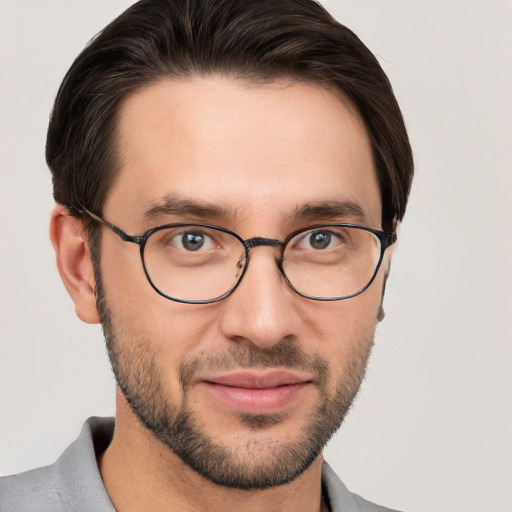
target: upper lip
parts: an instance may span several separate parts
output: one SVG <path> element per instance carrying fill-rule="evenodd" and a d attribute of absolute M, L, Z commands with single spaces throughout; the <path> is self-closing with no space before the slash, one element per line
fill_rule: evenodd
<path fill-rule="evenodd" d="M 204 377 L 201 380 L 205 382 L 233 387 L 257 389 L 262 389 L 311 382 L 310 378 L 295 372 L 279 370 L 280 371 L 261 372 L 247 371 L 243 371 L 220 375 Z"/>

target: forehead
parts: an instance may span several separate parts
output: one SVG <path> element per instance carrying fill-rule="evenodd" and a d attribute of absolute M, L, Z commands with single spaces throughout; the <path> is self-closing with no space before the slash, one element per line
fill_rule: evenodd
<path fill-rule="evenodd" d="M 364 125 L 353 107 L 340 93 L 313 84 L 277 82 L 262 86 L 249 86 L 224 77 L 213 76 L 184 81 L 163 81 L 144 88 L 127 98 L 120 111 L 118 126 L 118 141 L 121 158 L 120 173 L 106 202 L 105 211 L 111 208 L 130 221 L 169 196 L 216 205 L 226 211 L 237 212 L 241 215 L 269 217 L 278 213 L 282 216 L 307 204 L 325 201 L 344 201 L 356 204 L 367 214 L 369 224 L 380 225 L 381 202 L 371 148 Z"/>

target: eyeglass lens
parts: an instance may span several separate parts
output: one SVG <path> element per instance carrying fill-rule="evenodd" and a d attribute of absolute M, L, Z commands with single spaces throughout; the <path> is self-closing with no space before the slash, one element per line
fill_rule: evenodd
<path fill-rule="evenodd" d="M 213 228 L 199 225 L 187 225 L 157 230 L 148 237 L 144 249 L 143 258 L 146 271 L 151 282 L 158 291 L 169 298 L 193 302 L 211 301 L 226 295 L 235 287 L 241 276 L 246 263 L 246 250 L 244 244 L 234 234 Z M 300 232 L 287 241 L 283 253 L 282 269 L 292 287 L 301 294 L 313 298 L 340 298 L 352 295 L 365 288 L 372 278 L 379 263 L 381 252 L 380 239 L 372 232 L 358 228 L 332 225 L 318 227 Z"/>

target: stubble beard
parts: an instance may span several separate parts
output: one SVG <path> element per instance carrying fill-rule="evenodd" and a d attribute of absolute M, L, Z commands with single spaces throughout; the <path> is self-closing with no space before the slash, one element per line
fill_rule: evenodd
<path fill-rule="evenodd" d="M 113 315 L 106 302 L 101 282 L 97 274 L 96 285 L 97 303 L 110 360 L 117 384 L 136 417 L 161 442 L 171 450 L 186 464 L 203 477 L 220 486 L 245 490 L 263 489 L 283 485 L 294 480 L 310 466 L 339 427 L 350 408 L 362 382 L 373 343 L 373 331 L 357 345 L 360 349 L 353 357 L 331 397 L 327 390 L 330 372 L 327 362 L 320 357 L 306 354 L 291 341 L 286 339 L 266 350 L 241 346 L 221 354 L 216 353 L 185 361 L 180 368 L 180 382 L 182 390 L 181 406 L 172 405 L 169 395 L 165 390 L 156 355 L 152 350 L 150 341 L 129 336 L 118 339 L 118 329 L 114 326 Z M 230 369 L 239 368 L 253 368 L 286 367 L 292 369 L 304 369 L 315 374 L 320 399 L 310 412 L 300 435 L 292 440 L 270 440 L 268 435 L 264 441 L 258 440 L 258 434 L 284 420 L 282 414 L 238 415 L 241 425 L 250 431 L 242 443 L 222 444 L 214 440 L 191 409 L 188 400 L 189 384 L 193 376 L 201 368 Z"/>

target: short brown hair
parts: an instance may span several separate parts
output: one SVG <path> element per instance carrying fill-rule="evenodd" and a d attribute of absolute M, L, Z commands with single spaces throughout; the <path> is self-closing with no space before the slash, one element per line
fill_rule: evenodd
<path fill-rule="evenodd" d="M 312 0 L 141 0 L 129 8 L 94 38 L 76 59 L 63 80 L 55 101 L 48 132 L 46 157 L 53 176 L 54 198 L 74 215 L 80 215 L 81 205 L 100 214 L 107 194 L 117 175 L 116 120 L 121 103 L 132 92 L 164 78 L 184 78 L 196 75 L 223 74 L 254 83 L 263 83 L 284 78 L 336 87 L 348 97 L 363 119 L 371 142 L 383 202 L 382 221 L 384 229 L 390 229 L 404 216 L 413 174 L 413 158 L 404 122 L 389 81 L 375 57 L 353 32 L 339 23 L 320 5 Z"/>

